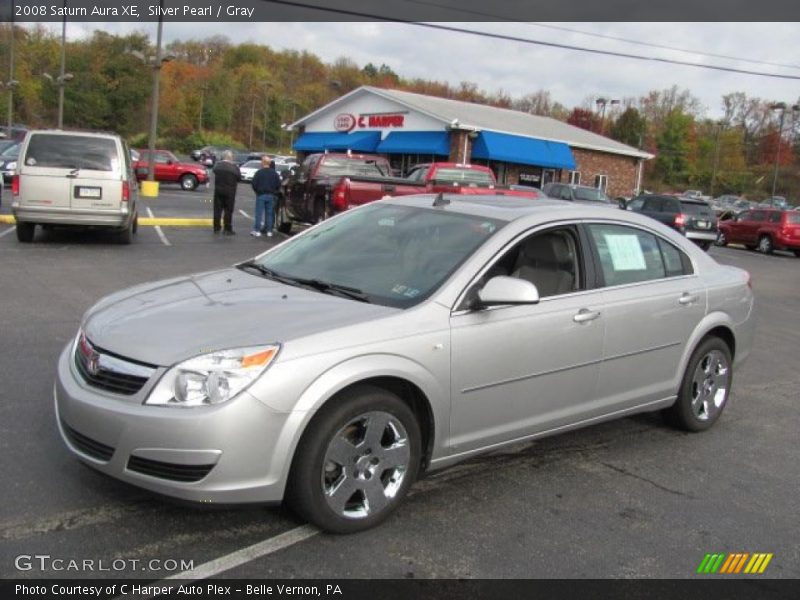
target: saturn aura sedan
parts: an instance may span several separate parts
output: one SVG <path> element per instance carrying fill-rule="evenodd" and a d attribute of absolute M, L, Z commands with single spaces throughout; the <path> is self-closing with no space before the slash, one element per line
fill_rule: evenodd
<path fill-rule="evenodd" d="M 55 398 L 57 425 L 70 451 L 97 470 L 142 488 L 198 503 L 288 503 L 296 512 L 329 532 L 354 532 L 385 520 L 421 474 L 503 446 L 646 411 L 663 411 L 670 422 L 692 432 L 713 426 L 729 400 L 734 369 L 749 355 L 753 333 L 753 297 L 747 272 L 719 264 L 674 230 L 639 214 L 553 200 L 423 195 L 381 200 L 338 215 L 235 267 L 141 285 L 108 296 L 90 309 L 58 362 Z"/>

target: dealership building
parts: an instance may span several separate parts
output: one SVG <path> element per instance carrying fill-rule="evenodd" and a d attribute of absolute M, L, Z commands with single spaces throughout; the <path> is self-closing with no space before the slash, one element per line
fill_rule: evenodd
<path fill-rule="evenodd" d="M 381 154 L 388 158 L 394 169 L 404 173 L 415 164 L 438 161 L 488 165 L 494 172 L 500 184 L 517 184 L 540 187 L 551 181 L 586 185 L 603 189 L 612 197 L 635 195 L 640 189 L 644 160 L 652 158 L 651 154 L 608 138 L 551 118 L 507 109 L 402 91 L 362 86 L 296 121 L 290 126 L 298 133 L 293 148 L 301 158 L 311 153 L 347 151 Z"/>

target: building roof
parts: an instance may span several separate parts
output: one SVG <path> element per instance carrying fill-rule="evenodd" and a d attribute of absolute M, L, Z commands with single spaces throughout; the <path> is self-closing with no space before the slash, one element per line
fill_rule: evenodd
<path fill-rule="evenodd" d="M 321 113 L 358 95 L 367 94 L 378 95 L 436 119 L 449 126 L 456 122 L 459 128 L 485 130 L 565 143 L 572 147 L 648 159 L 653 158 L 651 154 L 606 137 L 549 117 L 534 115 L 518 111 L 474 103 L 396 90 L 385 89 L 369 86 L 362 86 L 295 122 L 292 126 L 301 125 Z"/>

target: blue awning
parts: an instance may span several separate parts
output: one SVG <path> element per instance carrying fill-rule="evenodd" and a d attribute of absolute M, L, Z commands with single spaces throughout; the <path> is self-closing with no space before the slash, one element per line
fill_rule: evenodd
<path fill-rule="evenodd" d="M 362 152 L 374 152 L 380 140 L 380 131 L 362 131 L 351 133 L 329 132 L 312 132 L 302 134 L 295 142 L 293 146 L 294 150 L 305 152 L 320 152 L 326 150 L 350 150 Z"/>
<path fill-rule="evenodd" d="M 377 146 L 377 152 L 392 154 L 430 154 L 446 156 L 450 155 L 449 140 L 449 133 L 444 131 L 438 132 L 392 132 Z"/>
<path fill-rule="evenodd" d="M 551 168 L 574 169 L 576 164 L 569 146 L 564 143 L 493 132 L 483 131 L 479 135 L 474 144 L 471 156 L 475 158 L 532 165 Z"/>

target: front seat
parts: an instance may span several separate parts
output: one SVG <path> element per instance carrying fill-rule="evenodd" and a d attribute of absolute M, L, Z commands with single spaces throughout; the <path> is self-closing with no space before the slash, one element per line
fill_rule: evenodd
<path fill-rule="evenodd" d="M 569 292 L 574 290 L 575 276 L 572 269 L 573 259 L 570 247 L 563 235 L 551 233 L 536 236 L 524 242 L 520 249 L 516 264 L 511 276 L 527 280 L 536 285 L 541 297 L 550 296 Z"/>

